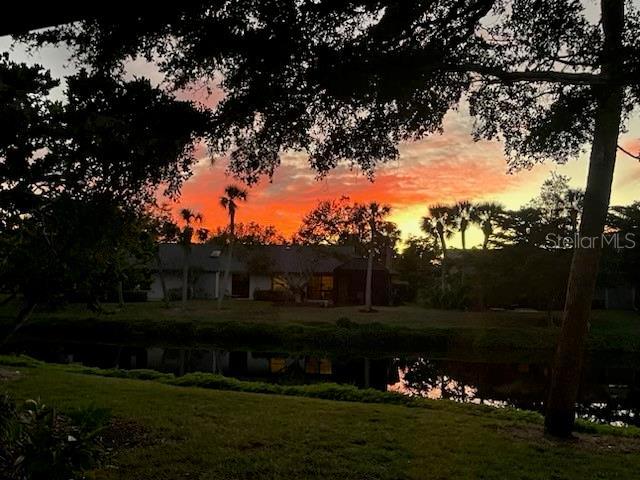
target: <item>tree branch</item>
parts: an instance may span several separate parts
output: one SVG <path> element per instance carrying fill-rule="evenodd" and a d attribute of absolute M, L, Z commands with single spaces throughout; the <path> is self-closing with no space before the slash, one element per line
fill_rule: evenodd
<path fill-rule="evenodd" d="M 636 155 L 635 155 L 631 153 L 621 146 L 617 144 L 617 148 L 624 153 L 633 158 L 640 161 L 640 153 Z"/>
<path fill-rule="evenodd" d="M 507 71 L 500 68 L 471 63 L 472 64 L 465 64 L 453 65 L 445 64 L 440 68 L 445 71 L 454 72 L 467 72 L 494 77 L 507 82 L 540 82 L 557 83 L 577 85 L 607 85 L 612 83 L 611 79 L 601 74 L 570 72 L 564 72 L 549 70 L 542 71 L 536 70 L 512 71 Z M 640 78 L 633 79 L 633 83 L 640 83 Z"/>

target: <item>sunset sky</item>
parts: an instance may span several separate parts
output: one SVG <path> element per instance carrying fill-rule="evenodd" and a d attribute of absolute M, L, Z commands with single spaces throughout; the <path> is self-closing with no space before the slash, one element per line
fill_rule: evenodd
<path fill-rule="evenodd" d="M 287 236 L 296 231 L 302 218 L 318 201 L 347 195 L 353 200 L 362 202 L 375 201 L 387 203 L 393 208 L 391 219 L 397 223 L 405 238 L 411 234 L 419 234 L 419 223 L 429 204 L 467 199 L 474 201 L 488 200 L 500 202 L 509 208 L 519 207 L 536 195 L 542 182 L 554 170 L 571 177 L 574 187 L 584 188 L 587 171 L 587 155 L 561 166 L 548 163 L 530 170 L 508 175 L 501 143 L 495 142 L 473 142 L 470 134 L 472 122 L 463 104 L 459 111 L 450 112 L 446 118 L 444 134 L 433 136 L 418 142 L 401 144 L 399 161 L 380 167 L 373 184 L 358 171 L 341 167 L 330 173 L 325 179 L 318 181 L 308 165 L 304 155 L 296 153 L 286 154 L 272 181 L 264 180 L 250 190 L 248 201 L 240 207 L 238 222 L 255 221 L 262 224 L 273 224 Z M 185 206 L 202 213 L 205 226 L 212 229 L 225 223 L 226 215 L 219 205 L 219 198 L 225 186 L 235 181 L 225 173 L 226 159 L 210 159 L 205 148 L 199 148 L 199 161 L 193 176 L 184 186 L 180 202 L 172 205 L 175 211 Z M 640 163 L 620 152 L 614 180 L 612 204 L 624 204 L 640 198 L 637 187 L 640 179 Z M 67 53 L 61 49 L 46 48 L 30 56 L 18 45 L 11 54 L 13 60 L 40 64 L 51 69 L 54 76 L 61 77 L 72 72 L 73 68 L 66 66 Z M 629 124 L 628 132 L 622 135 L 620 144 L 634 152 L 640 151 L 640 120 L 636 113 Z M 149 65 L 137 61 L 129 67 L 129 75 L 146 75 L 159 83 L 159 74 Z M 207 98 L 200 93 L 185 92 L 182 97 L 212 103 L 216 98 Z M 8 49 L 11 41 L 0 37 L 0 52 Z M 480 242 L 480 232 L 471 232 L 470 244 Z"/>

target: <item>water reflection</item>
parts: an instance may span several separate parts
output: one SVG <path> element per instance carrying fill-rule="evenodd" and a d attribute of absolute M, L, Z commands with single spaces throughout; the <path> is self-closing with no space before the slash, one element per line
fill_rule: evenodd
<path fill-rule="evenodd" d="M 292 354 L 281 352 L 234 351 L 212 349 L 115 346 L 111 345 L 58 345 L 30 343 L 19 350 L 36 358 L 51 362 L 79 362 L 89 366 L 130 369 L 145 368 L 181 375 L 191 372 L 212 372 L 242 379 L 294 384 L 328 381 L 433 398 L 490 405 L 498 407 L 511 406 L 523 409 L 542 411 L 550 371 L 548 365 L 542 361 L 536 363 L 475 361 L 452 359 L 436 359 L 423 356 L 396 358 L 370 358 L 343 356 L 330 357 L 314 354 Z M 640 367 L 622 366 L 600 361 L 589 361 L 581 388 L 578 412 L 580 417 L 616 425 L 640 425 Z"/>

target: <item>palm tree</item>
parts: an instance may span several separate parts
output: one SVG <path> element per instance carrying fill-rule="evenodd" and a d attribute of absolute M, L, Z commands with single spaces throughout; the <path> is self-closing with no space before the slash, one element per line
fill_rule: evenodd
<path fill-rule="evenodd" d="M 447 257 L 447 245 L 446 241 L 453 235 L 451 216 L 450 215 L 451 207 L 444 205 L 438 204 L 428 207 L 429 215 L 423 218 L 421 228 L 426 234 L 435 238 L 439 243 L 442 251 L 443 257 Z"/>
<path fill-rule="evenodd" d="M 218 308 L 221 307 L 226 287 L 228 283 L 231 264 L 232 253 L 235 236 L 235 217 L 238 206 L 238 201 L 246 201 L 248 194 L 246 190 L 234 185 L 228 185 L 224 191 L 224 195 L 220 199 L 220 206 L 227 211 L 229 215 L 229 244 L 227 252 L 227 260 L 223 277 L 222 288 L 218 288 Z"/>
<path fill-rule="evenodd" d="M 423 217 L 421 227 L 426 234 L 434 238 L 439 242 L 442 252 L 441 276 L 442 286 L 442 290 L 444 291 L 446 284 L 445 280 L 446 276 L 445 265 L 447 257 L 447 241 L 453 234 L 452 224 L 450 215 L 451 209 L 448 205 L 437 204 L 429 207 L 429 216 Z"/>
<path fill-rule="evenodd" d="M 179 238 L 179 242 L 182 246 L 184 255 L 183 260 L 182 298 L 183 304 L 186 304 L 188 296 L 189 257 L 190 259 L 191 245 L 195 230 L 193 226 L 195 222 L 201 223 L 203 219 L 202 215 L 184 207 L 180 212 L 180 216 L 185 225 L 180 231 Z"/>
<path fill-rule="evenodd" d="M 501 204 L 490 202 L 477 205 L 474 211 L 473 220 L 478 223 L 484 235 L 483 246 L 483 250 L 487 250 L 490 239 L 493 234 L 495 225 L 497 224 L 504 213 L 504 209 Z"/>
<path fill-rule="evenodd" d="M 365 296 L 365 311 L 372 311 L 372 289 L 374 253 L 377 236 L 378 228 L 389 214 L 391 210 L 388 205 L 381 205 L 376 202 L 372 202 L 367 205 L 363 211 L 365 214 L 369 225 L 370 235 L 370 242 L 366 275 Z"/>
<path fill-rule="evenodd" d="M 465 201 L 460 201 L 455 204 L 452 209 L 452 215 L 457 228 L 461 235 L 462 249 L 466 251 L 466 232 L 472 221 L 472 216 L 474 212 L 474 206 L 469 201 L 463 200 Z"/>
<path fill-rule="evenodd" d="M 232 239 L 235 233 L 235 217 L 238 206 L 237 201 L 246 201 L 248 194 L 246 190 L 234 185 L 228 185 L 224 191 L 224 195 L 220 199 L 220 204 L 222 208 L 228 211 L 229 217 L 229 234 Z"/>

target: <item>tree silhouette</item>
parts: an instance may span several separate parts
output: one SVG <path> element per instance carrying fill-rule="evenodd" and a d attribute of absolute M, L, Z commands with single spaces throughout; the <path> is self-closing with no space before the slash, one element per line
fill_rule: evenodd
<path fill-rule="evenodd" d="M 230 185 L 225 188 L 225 194 L 220 199 L 220 204 L 223 209 L 227 210 L 229 217 L 229 235 L 233 238 L 235 234 L 235 217 L 238 206 L 238 201 L 246 201 L 248 194 L 246 190 L 234 185 Z"/>
<path fill-rule="evenodd" d="M 81 71 L 68 79 L 63 102 L 54 102 L 49 94 L 58 83 L 45 69 L 12 62 L 4 53 L 0 58 L 0 173 L 0 255 L 4 259 L 0 274 L 0 285 L 21 296 L 24 305 L 18 311 L 17 326 L 24 324 L 37 304 L 58 303 L 71 296 L 84 297 L 92 308 L 100 308 L 98 299 L 119 282 L 136 275 L 135 263 L 144 260 L 150 236 L 145 209 L 161 193 L 176 194 L 194 162 L 193 145 L 206 117 L 189 103 L 177 100 L 142 79 L 130 81 Z"/>
<path fill-rule="evenodd" d="M 322 200 L 309 212 L 303 217 L 302 224 L 293 238 L 293 242 L 311 245 L 346 245 L 355 247 L 356 253 L 366 256 L 370 252 L 371 228 L 368 209 L 369 205 L 356 202 L 350 203 L 349 197 L 344 196 L 336 200 Z M 374 260 L 381 261 L 385 258 L 388 249 L 393 249 L 400 239 L 400 232 L 395 223 L 385 219 L 381 219 L 375 223 L 376 232 L 374 250 Z"/>
<path fill-rule="evenodd" d="M 474 219 L 478 224 L 482 231 L 484 239 L 482 248 L 485 250 L 487 249 L 495 228 L 498 224 L 504 212 L 504 209 L 499 203 L 487 202 L 485 203 L 481 203 L 476 206 Z"/>
<path fill-rule="evenodd" d="M 372 294 L 373 272 L 373 268 L 375 253 L 376 242 L 378 235 L 378 226 L 384 222 L 386 217 L 390 214 L 391 210 L 390 206 L 386 205 L 381 205 L 376 202 L 372 202 L 362 206 L 361 211 L 365 220 L 369 224 L 370 240 L 365 285 L 365 311 L 372 311 Z"/>
<path fill-rule="evenodd" d="M 540 210 L 543 217 L 543 223 L 547 225 L 550 231 L 562 236 L 577 235 L 579 217 L 583 207 L 584 193 L 580 190 L 569 187 L 569 177 L 552 172 L 551 176 L 542 183 L 539 196 L 531 201 L 531 206 Z"/>
<path fill-rule="evenodd" d="M 468 228 L 472 223 L 475 212 L 475 208 L 469 201 L 465 200 L 456 203 L 452 208 L 452 212 L 455 224 L 461 236 L 462 249 L 466 251 L 466 232 Z"/>
<path fill-rule="evenodd" d="M 194 235 L 201 241 L 206 241 L 207 237 L 207 233 L 206 229 L 194 227 L 197 224 L 202 224 L 203 218 L 202 214 L 194 212 L 188 208 L 184 208 L 179 211 L 179 216 L 184 225 L 179 231 L 178 242 L 182 246 L 183 252 L 182 292 L 181 297 L 183 305 L 187 303 L 188 297 L 188 287 L 190 259 L 193 239 Z"/>
<path fill-rule="evenodd" d="M 246 201 L 248 194 L 246 190 L 234 185 L 229 185 L 224 189 L 224 194 L 220 199 L 220 206 L 227 211 L 229 216 L 229 238 L 227 250 L 227 260 L 225 266 L 222 283 L 222 288 L 218 288 L 218 308 L 221 308 L 223 300 L 229 279 L 231 266 L 233 247 L 235 240 L 235 217 L 238 206 L 238 201 Z"/>
<path fill-rule="evenodd" d="M 282 233 L 273 225 L 264 225 L 251 221 L 247 223 L 236 223 L 234 231 L 235 243 L 245 245 L 281 245 L 289 243 Z M 209 240 L 210 243 L 218 245 L 226 241 L 228 237 L 228 226 L 223 227 L 218 227 Z"/>
<path fill-rule="evenodd" d="M 452 223 L 450 215 L 451 208 L 445 205 L 438 204 L 428 207 L 429 215 L 422 218 L 421 228 L 426 234 L 437 239 L 442 252 L 441 269 L 441 288 L 443 292 L 446 288 L 446 274 L 447 248 L 447 241 L 453 234 Z"/>

